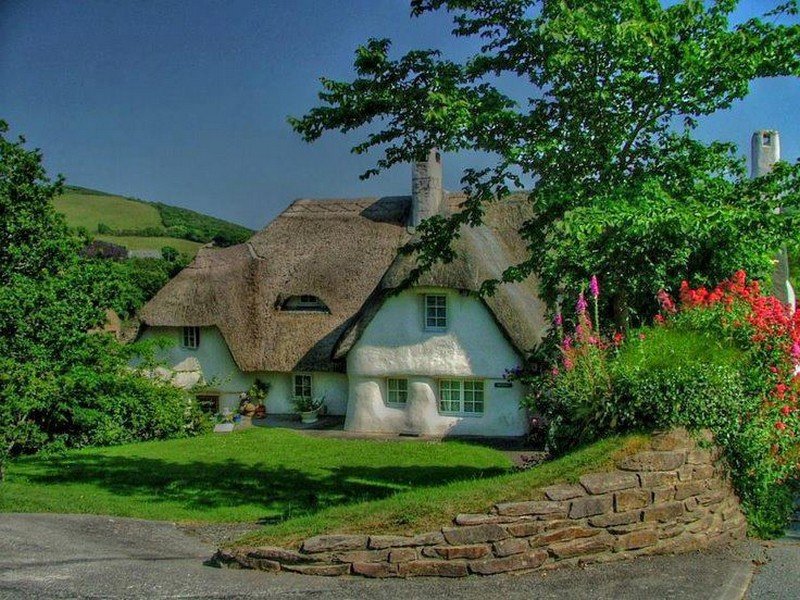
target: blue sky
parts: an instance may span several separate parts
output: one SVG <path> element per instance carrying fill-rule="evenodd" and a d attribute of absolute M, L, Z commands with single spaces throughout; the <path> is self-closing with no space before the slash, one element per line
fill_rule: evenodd
<path fill-rule="evenodd" d="M 331 134 L 311 146 L 301 141 L 285 122 L 288 115 L 299 116 L 317 103 L 318 77 L 349 78 L 354 48 L 369 37 L 391 37 L 399 53 L 415 47 L 438 47 L 454 58 L 466 55 L 473 45 L 449 36 L 450 20 L 442 14 L 411 20 L 407 0 L 293 0 L 209 2 L 204 0 L 183 1 L 1 0 L 0 5 L 0 117 L 44 152 L 49 173 L 64 173 L 69 183 L 182 206 L 259 228 L 297 197 L 347 197 L 407 193 L 410 185 L 409 168 L 400 167 L 364 183 L 357 176 L 371 164 L 371 158 L 351 156 L 348 149 L 357 138 Z M 783 157 L 794 162 L 800 154 L 800 84 L 797 79 L 756 81 L 749 97 L 729 110 L 704 120 L 698 133 L 702 138 L 735 141 L 745 153 L 753 129 L 780 129 Z M 461 170 L 482 160 L 474 155 L 445 156 L 445 185 L 456 190 Z M 741 3 L 737 19 L 762 13 L 776 2 L 757 0 Z"/>

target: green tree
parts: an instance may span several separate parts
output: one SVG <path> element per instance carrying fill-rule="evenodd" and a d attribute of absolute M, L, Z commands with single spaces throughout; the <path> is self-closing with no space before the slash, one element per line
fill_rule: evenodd
<path fill-rule="evenodd" d="M 637 273 L 646 265 L 651 271 L 667 273 L 641 288 L 641 277 L 629 285 L 620 277 L 614 289 L 618 319 L 675 278 L 714 281 L 728 275 L 715 269 L 742 261 L 763 275 L 769 268 L 769 251 L 786 241 L 788 213 L 769 214 L 775 199 L 750 207 L 748 220 L 736 216 L 736 209 L 754 200 L 752 194 L 731 204 L 738 194 L 756 191 L 745 183 L 740 162 L 725 144 L 702 144 L 691 136 L 699 118 L 727 108 L 746 95 L 754 78 L 800 75 L 800 27 L 794 21 L 796 2 L 787 2 L 762 16 L 737 24 L 730 23 L 736 0 L 681 0 L 664 7 L 659 0 L 411 0 L 413 16 L 441 9 L 453 14 L 454 36 L 480 39 L 480 49 L 462 62 L 447 60 L 436 50 L 415 50 L 391 59 L 388 39 L 372 39 L 356 50 L 354 81 L 322 79 L 321 106 L 289 122 L 309 142 L 331 129 L 347 133 L 365 127 L 365 137 L 351 149 L 357 154 L 377 149 L 382 153 L 365 178 L 399 163 L 421 159 L 432 146 L 447 152 L 467 150 L 488 153 L 497 160 L 491 168 L 466 170 L 462 182 L 468 197 L 458 215 L 433 218 L 422 224 L 416 245 L 421 268 L 452 257 L 450 243 L 464 224 L 480 224 L 487 203 L 503 199 L 529 179 L 529 198 L 537 215 L 520 230 L 532 249 L 528 261 L 508 267 L 502 279 L 513 282 L 536 272 L 546 276 L 551 301 L 593 269 L 614 264 L 620 272 Z M 674 212 L 678 221 L 690 220 L 696 206 L 703 208 L 696 217 L 712 221 L 685 238 L 683 225 L 651 218 L 638 236 L 624 225 L 631 220 L 648 219 L 652 210 Z M 743 226 L 749 219 L 769 225 L 752 251 L 737 243 L 729 230 Z M 607 252 L 601 241 L 620 229 L 626 231 L 625 245 L 641 250 L 631 255 L 616 247 Z M 787 193 L 797 170 L 772 181 L 769 192 Z M 564 254 L 571 242 L 593 251 L 592 260 Z M 659 244 L 646 253 L 639 245 L 655 228 Z M 487 282 L 488 293 L 498 282 Z"/>
<path fill-rule="evenodd" d="M 90 333 L 104 321 L 105 309 L 131 295 L 130 283 L 116 276 L 107 266 L 119 263 L 81 258 L 80 251 L 87 241 L 69 231 L 60 215 L 55 212 L 50 200 L 62 190 L 61 178 L 52 183 L 46 176 L 39 150 L 26 150 L 23 138 L 13 141 L 6 138 L 7 124 L 0 120 L 0 481 L 8 458 L 20 452 L 35 450 L 54 442 L 75 446 L 96 443 L 112 443 L 145 437 L 184 434 L 194 414 L 183 395 L 165 385 L 152 381 L 129 369 L 128 364 L 136 348 L 123 347 L 110 336 Z"/>

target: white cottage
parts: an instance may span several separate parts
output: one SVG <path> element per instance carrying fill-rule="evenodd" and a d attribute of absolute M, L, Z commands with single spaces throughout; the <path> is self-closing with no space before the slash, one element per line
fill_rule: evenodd
<path fill-rule="evenodd" d="M 477 295 L 482 282 L 525 258 L 527 248 L 516 232 L 526 213 L 524 202 L 507 202 L 489 209 L 484 227 L 465 228 L 455 245 L 456 259 L 423 275 L 413 287 L 406 284 L 415 259 L 398 253 L 413 238 L 414 227 L 430 215 L 458 210 L 464 195 L 443 193 L 440 156 L 434 150 L 427 161 L 413 165 L 412 196 L 341 200 L 297 200 L 247 243 L 227 248 L 202 248 L 193 262 L 169 283 L 142 310 L 143 336 L 167 336 L 175 342 L 165 358 L 177 372 L 198 373 L 213 386 L 202 398 L 222 408 L 238 407 L 238 398 L 257 378 L 272 383 L 266 411 L 278 414 L 292 412 L 292 397 L 325 395 L 328 413 L 345 416 L 345 430 L 424 435 L 518 436 L 525 433 L 527 424 L 519 405 L 524 392 L 521 384 L 504 380 L 504 371 L 521 363 L 522 356 L 539 342 L 545 331 L 544 306 L 536 294 L 536 281 L 502 285 L 492 298 Z"/>

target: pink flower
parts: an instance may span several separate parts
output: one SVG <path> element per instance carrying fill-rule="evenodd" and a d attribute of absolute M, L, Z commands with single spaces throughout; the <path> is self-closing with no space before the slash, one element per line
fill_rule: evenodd
<path fill-rule="evenodd" d="M 561 345 L 564 350 L 569 350 L 572 346 L 573 345 L 573 341 L 571 337 L 569 336 L 565 336 L 563 340 Z"/>
<path fill-rule="evenodd" d="M 588 304 L 584 296 L 583 292 L 580 292 L 576 306 L 576 310 L 579 315 L 584 315 L 588 307 Z"/>
<path fill-rule="evenodd" d="M 554 320 L 554 324 L 559 327 L 563 325 L 563 316 L 560 312 L 555 315 Z"/>
<path fill-rule="evenodd" d="M 551 371 L 551 375 L 555 377 L 559 375 L 559 369 L 556 367 L 554 367 Z"/>
<path fill-rule="evenodd" d="M 795 341 L 792 346 L 791 349 L 791 353 L 792 357 L 796 360 L 800 359 L 800 341 Z"/>
<path fill-rule="evenodd" d="M 596 275 L 592 275 L 589 286 L 590 292 L 594 298 L 598 298 L 600 292 L 598 279 L 597 279 Z"/>

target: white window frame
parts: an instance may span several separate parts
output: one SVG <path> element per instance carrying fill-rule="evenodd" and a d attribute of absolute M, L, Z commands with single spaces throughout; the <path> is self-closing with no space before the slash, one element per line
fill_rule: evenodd
<path fill-rule="evenodd" d="M 181 344 L 183 348 L 195 350 L 199 348 L 200 342 L 200 327 L 196 326 L 183 326 L 181 336 Z"/>
<path fill-rule="evenodd" d="M 313 398 L 313 378 L 311 374 L 307 373 L 295 373 L 293 376 L 292 387 L 293 397 Z M 297 394 L 298 386 L 298 378 L 308 378 L 308 384 L 300 383 L 301 394 Z M 308 391 L 307 395 L 301 391 L 307 387 Z"/>
<path fill-rule="evenodd" d="M 386 380 L 387 397 L 386 395 L 387 404 L 395 406 L 406 406 L 408 398 L 408 378 L 392 377 Z"/>
<path fill-rule="evenodd" d="M 482 417 L 486 412 L 486 388 L 485 381 L 481 379 L 466 379 L 444 378 L 438 381 L 439 392 L 438 403 L 439 414 L 450 415 Z M 479 405 L 481 410 L 475 410 Z M 466 410 L 470 406 L 473 410 Z"/>
<path fill-rule="evenodd" d="M 425 331 L 441 332 L 447 330 L 449 320 L 448 317 L 448 309 L 447 294 L 425 294 L 423 298 L 423 325 Z M 432 310 L 434 314 L 428 312 Z"/>

